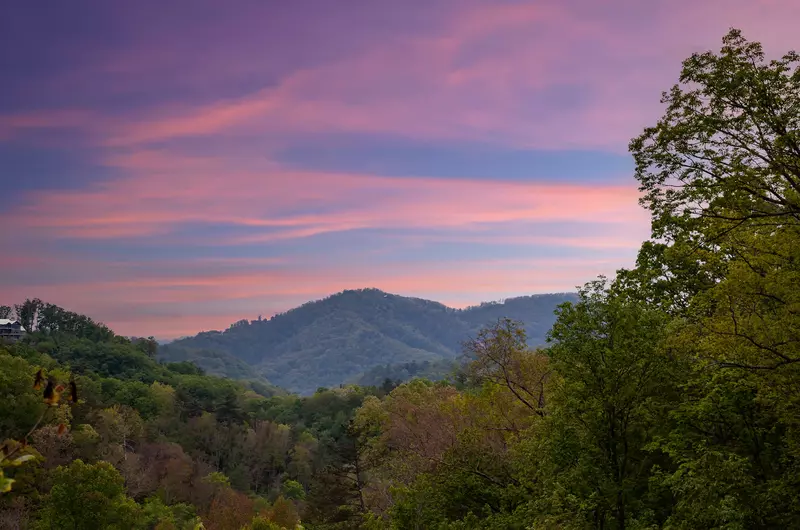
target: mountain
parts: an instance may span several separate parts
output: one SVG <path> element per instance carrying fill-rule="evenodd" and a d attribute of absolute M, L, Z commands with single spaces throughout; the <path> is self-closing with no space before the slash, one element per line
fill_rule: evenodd
<path fill-rule="evenodd" d="M 188 360 L 195 362 L 209 373 L 236 378 L 252 376 L 249 370 L 284 388 L 305 394 L 313 392 L 319 387 L 330 387 L 349 381 L 378 366 L 455 359 L 461 352 L 461 344 L 477 333 L 479 329 L 505 316 L 525 323 L 530 345 L 544 344 L 545 336 L 555 319 L 553 312 L 559 303 L 576 300 L 576 294 L 567 293 L 527 296 L 476 306 L 461 310 L 451 308 L 437 302 L 385 293 L 376 288 L 345 291 L 301 306 L 266 320 L 239 321 L 224 331 L 203 332 L 194 337 L 180 339 L 159 348 L 159 357 L 173 362 Z"/>

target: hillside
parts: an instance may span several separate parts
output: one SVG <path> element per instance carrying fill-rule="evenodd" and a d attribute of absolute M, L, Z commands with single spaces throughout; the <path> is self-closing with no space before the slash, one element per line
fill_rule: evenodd
<path fill-rule="evenodd" d="M 346 291 L 299 307 L 266 320 L 240 321 L 224 331 L 203 332 L 194 337 L 181 339 L 159 348 L 160 358 L 171 361 L 192 360 L 210 373 L 237 378 L 243 377 L 243 362 L 252 367 L 252 371 L 279 386 L 301 393 L 311 393 L 319 387 L 337 386 L 379 366 L 457 358 L 461 351 L 461 343 L 477 333 L 480 328 L 505 316 L 525 323 L 531 345 L 542 344 L 555 318 L 553 312 L 558 303 L 575 299 L 575 295 L 567 293 L 529 296 L 511 299 L 501 303 L 487 303 L 462 310 L 454 309 L 433 301 L 390 294 L 374 288 Z"/>
<path fill-rule="evenodd" d="M 464 364 L 461 360 L 445 359 L 440 360 L 380 365 L 376 366 L 347 382 L 361 386 L 392 387 L 403 382 L 418 378 L 426 379 L 432 381 L 439 381 L 443 380 L 456 381 L 458 373 L 463 371 Z"/>
<path fill-rule="evenodd" d="M 12 342 L 0 337 L 0 469 L 0 530 L 67 528 L 126 530 L 164 529 L 187 530 L 198 528 L 233 530 L 264 528 L 298 528 L 301 512 L 307 510 L 310 528 L 347 501 L 329 493 L 325 485 L 347 464 L 341 455 L 351 440 L 344 436 L 349 422 L 366 397 L 384 397 L 382 389 L 338 388 L 306 397 L 287 394 L 260 380 L 234 381 L 204 374 L 192 364 L 156 362 L 152 339 L 123 337 L 91 318 L 34 298 L 14 307 L 32 329 L 23 339 Z M 238 360 L 252 374 L 252 368 Z"/>

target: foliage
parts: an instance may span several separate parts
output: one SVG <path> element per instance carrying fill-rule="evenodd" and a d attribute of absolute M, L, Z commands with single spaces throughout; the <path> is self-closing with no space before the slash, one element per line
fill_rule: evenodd
<path fill-rule="evenodd" d="M 281 527 L 276 523 L 272 521 L 268 518 L 264 516 L 255 516 L 249 524 L 244 527 L 243 526 L 243 530 L 281 530 Z"/>
<path fill-rule="evenodd" d="M 378 365 L 363 373 L 352 380 L 353 383 L 362 386 L 379 386 L 389 391 L 397 385 L 415 378 L 425 379 L 435 381 L 449 379 L 454 379 L 462 367 L 458 360 L 446 359 L 432 361 L 426 360 L 419 362 L 415 361 L 404 363 Z"/>
<path fill-rule="evenodd" d="M 295 480 L 290 479 L 283 482 L 281 489 L 282 494 L 285 498 L 293 500 L 303 500 L 305 497 L 305 490 L 302 484 Z"/>
<path fill-rule="evenodd" d="M 539 487 L 546 489 L 536 504 L 545 508 L 543 518 L 547 523 L 579 528 L 589 525 L 612 528 L 661 526 L 670 503 L 648 487 L 652 467 L 664 463 L 663 455 L 646 447 L 665 425 L 666 411 L 678 401 L 673 387 L 682 377 L 681 366 L 662 349 L 666 328 L 666 316 L 639 303 L 616 295 L 603 279 L 588 285 L 582 292 L 579 304 L 562 306 L 551 334 L 553 345 L 549 351 L 552 369 L 560 376 L 553 386 L 545 429 L 546 437 L 533 437 L 527 451 L 537 450 Z"/>
<path fill-rule="evenodd" d="M 2 484 L 6 494 L 0 498 L 0 520 L 7 516 L 17 527 L 35 523 L 43 527 L 65 524 L 69 527 L 172 528 L 232 528 L 236 530 L 250 522 L 265 502 L 277 522 L 295 528 L 306 492 L 334 458 L 335 440 L 347 439 L 347 424 L 366 396 L 378 389 L 345 388 L 321 391 L 307 398 L 262 390 L 270 399 L 254 391 L 251 385 L 208 376 L 189 363 L 163 364 L 151 358 L 152 342 L 96 332 L 82 339 L 54 325 L 42 325 L 22 341 L 0 348 L 0 376 L 2 399 L 0 422 L 3 437 Z M 83 497 L 102 499 L 113 511 L 72 512 L 63 510 L 62 505 L 82 502 Z M 92 490 L 85 482 L 94 480 L 102 491 Z M 64 315 L 70 312 L 53 310 L 53 314 Z M 73 481 L 90 489 L 75 488 Z"/>
<path fill-rule="evenodd" d="M 8 411 L 7 432 L 15 437 L 5 439 L 0 447 L 0 494 L 11 492 L 15 478 L 6 476 L 6 471 L 36 460 L 40 455 L 34 448 L 28 445 L 30 437 L 42 432 L 35 430 L 41 425 L 50 411 L 54 410 L 55 414 L 50 415 L 50 420 L 65 421 L 69 416 L 69 410 L 59 409 L 61 397 L 67 387 L 59 382 L 55 374 L 47 376 L 41 368 L 34 377 L 27 373 L 27 363 L 20 359 L 16 359 L 0 352 L 0 360 L 6 360 L 9 370 L 2 374 L 2 380 L 5 384 L 7 394 L 3 402 L 12 406 L 13 412 Z M 77 404 L 77 391 L 75 385 L 73 381 L 69 385 L 69 402 Z M 56 429 L 59 438 L 66 430 L 66 424 L 60 423 Z M 23 431 L 27 431 L 24 435 L 18 436 Z"/>
<path fill-rule="evenodd" d="M 124 479 L 114 467 L 107 463 L 86 464 L 80 460 L 76 460 L 66 467 L 60 467 L 55 470 L 52 478 L 53 484 L 39 513 L 37 528 L 73 528 L 79 530 L 88 530 L 100 528 L 115 529 L 124 529 L 142 527 L 142 520 L 139 506 L 131 499 L 125 495 Z"/>
<path fill-rule="evenodd" d="M 667 106 L 664 116 L 630 143 L 630 148 L 636 163 L 636 176 L 645 195 L 641 203 L 652 212 L 653 240 L 642 247 L 634 282 L 652 295 L 651 301 L 666 304 L 666 308 L 685 309 L 692 296 L 709 288 L 726 275 L 726 263 L 736 260 L 748 260 L 741 252 L 748 248 L 753 250 L 773 236 L 773 231 L 797 224 L 800 208 L 800 59 L 794 51 L 777 60 L 766 62 L 760 43 L 746 41 L 739 30 L 732 30 L 724 39 L 721 53 L 696 53 L 684 62 L 679 82 L 661 99 Z"/>

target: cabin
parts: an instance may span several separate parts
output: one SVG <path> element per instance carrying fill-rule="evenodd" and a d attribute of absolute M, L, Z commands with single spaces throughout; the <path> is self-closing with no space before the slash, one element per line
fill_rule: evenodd
<path fill-rule="evenodd" d="M 0 319 L 0 342 L 4 341 L 15 342 L 21 339 L 26 333 L 25 329 L 18 320 L 4 319 Z"/>

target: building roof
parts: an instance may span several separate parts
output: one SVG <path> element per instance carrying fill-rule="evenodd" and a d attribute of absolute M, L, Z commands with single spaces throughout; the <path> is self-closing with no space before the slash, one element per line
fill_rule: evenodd
<path fill-rule="evenodd" d="M 0 326 L 16 324 L 20 324 L 21 329 L 22 331 L 26 331 L 24 327 L 22 327 L 20 322 L 18 320 L 14 319 L 0 319 Z"/>

